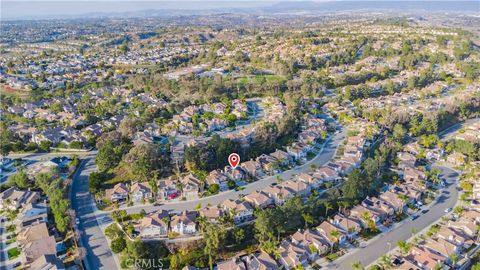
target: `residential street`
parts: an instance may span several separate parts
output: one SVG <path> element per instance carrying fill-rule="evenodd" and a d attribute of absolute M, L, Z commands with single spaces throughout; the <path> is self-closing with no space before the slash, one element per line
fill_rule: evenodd
<path fill-rule="evenodd" d="M 395 247 L 397 242 L 401 240 L 408 240 L 412 235 L 412 231 L 418 232 L 431 225 L 445 215 L 445 209 L 453 207 L 457 203 L 458 194 L 456 181 L 458 180 L 459 174 L 451 169 L 437 165 L 433 165 L 441 169 L 441 175 L 439 176 L 447 182 L 447 187 L 436 201 L 430 207 L 428 212 L 424 214 L 420 214 L 416 220 L 407 219 L 406 222 L 395 228 L 391 231 L 381 235 L 366 246 L 362 248 L 358 248 L 348 254 L 343 256 L 329 264 L 327 269 L 352 269 L 351 265 L 356 262 L 361 262 L 364 267 L 374 262 L 379 257 Z"/>
<path fill-rule="evenodd" d="M 88 188 L 88 177 L 90 173 L 96 170 L 94 159 L 88 158 L 81 162 L 80 166 L 73 177 L 71 200 L 72 208 L 76 210 L 76 214 L 80 221 L 78 228 L 81 233 L 80 245 L 85 248 L 87 253 L 84 261 L 87 269 L 88 270 L 104 269 L 109 270 L 118 268 L 108 243 L 97 221 L 95 213 L 96 207 Z M 98 216 L 103 219 L 105 217 Z"/>
<path fill-rule="evenodd" d="M 195 209 L 195 207 L 199 202 L 203 206 L 212 205 L 216 205 L 228 199 L 237 199 L 240 194 L 250 194 L 256 190 L 260 190 L 272 184 L 277 182 L 277 175 L 264 178 L 243 187 L 246 189 L 239 191 L 231 190 L 212 196 L 195 200 L 183 201 L 162 204 L 157 206 L 149 205 L 146 206 L 142 205 L 125 208 L 129 214 L 138 212 L 143 208 L 147 213 L 162 209 L 176 212 L 186 210 L 190 210 Z M 322 152 L 311 160 L 302 165 L 281 173 L 279 175 L 283 180 L 287 180 L 298 174 L 311 170 L 310 166 L 313 164 L 318 167 L 323 165 L 326 163 L 335 155 L 337 147 L 342 144 L 342 143 L 345 138 L 346 132 L 344 129 L 334 134 L 332 138 L 326 143 Z"/>

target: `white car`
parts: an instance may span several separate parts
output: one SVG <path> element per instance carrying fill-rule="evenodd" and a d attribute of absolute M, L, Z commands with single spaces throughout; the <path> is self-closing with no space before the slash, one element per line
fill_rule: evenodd
<path fill-rule="evenodd" d="M 448 212 L 452 211 L 452 208 L 447 208 L 446 210 L 445 208 L 445 213 L 450 213 Z"/>

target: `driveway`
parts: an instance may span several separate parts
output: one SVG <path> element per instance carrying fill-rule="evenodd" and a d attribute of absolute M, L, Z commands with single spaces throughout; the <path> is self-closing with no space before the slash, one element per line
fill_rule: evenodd
<path fill-rule="evenodd" d="M 458 199 L 457 182 L 459 174 L 450 168 L 435 165 L 433 166 L 440 169 L 441 173 L 440 177 L 447 182 L 446 191 L 442 192 L 437 200 L 430 206 L 428 212 L 419 216 L 416 220 L 408 220 L 404 223 L 390 231 L 379 236 L 370 242 L 365 247 L 356 249 L 327 265 L 327 269 L 352 269 L 351 265 L 356 262 L 361 262 L 362 266 L 367 266 L 376 261 L 379 257 L 395 247 L 397 242 L 401 240 L 407 240 L 412 236 L 412 232 L 418 232 L 428 227 L 445 215 L 445 209 L 454 207 Z"/>
<path fill-rule="evenodd" d="M 316 157 L 302 165 L 273 176 L 266 177 L 245 186 L 243 190 L 235 191 L 237 190 L 231 190 L 207 197 L 189 201 L 169 202 L 158 206 L 150 205 L 146 205 L 123 208 L 129 213 L 135 213 L 143 209 L 148 213 L 159 210 L 167 210 L 177 212 L 185 210 L 193 210 L 200 202 L 202 206 L 213 205 L 217 205 L 228 199 L 237 199 L 240 194 L 249 194 L 257 190 L 260 190 L 272 184 L 277 182 L 277 176 L 280 176 L 284 180 L 288 180 L 301 173 L 306 172 L 311 170 L 311 165 L 313 164 L 318 167 L 319 167 L 329 162 L 335 155 L 338 145 L 341 145 L 345 137 L 346 131 L 342 130 L 341 132 L 335 133 L 331 139 L 325 143 L 323 150 Z"/>

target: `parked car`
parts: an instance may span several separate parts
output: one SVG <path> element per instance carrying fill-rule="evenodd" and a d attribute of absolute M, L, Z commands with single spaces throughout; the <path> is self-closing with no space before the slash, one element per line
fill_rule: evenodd
<path fill-rule="evenodd" d="M 178 193 L 176 192 L 173 193 L 168 196 L 169 199 L 173 199 L 177 197 L 178 195 Z"/>
<path fill-rule="evenodd" d="M 411 220 L 414 220 L 418 218 L 420 216 L 416 215 L 412 215 L 414 216 L 411 216 Z"/>
<path fill-rule="evenodd" d="M 450 213 L 448 212 L 452 211 L 452 208 L 448 208 L 447 209 L 446 208 L 444 212 L 446 213 Z"/>

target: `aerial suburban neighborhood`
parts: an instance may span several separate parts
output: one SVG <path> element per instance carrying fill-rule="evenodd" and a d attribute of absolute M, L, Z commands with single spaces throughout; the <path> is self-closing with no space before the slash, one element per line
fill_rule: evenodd
<path fill-rule="evenodd" d="M 35 5 L 51 5 L 45 1 L 32 2 L 29 8 L 8 0 L 2 9 L 0 48 L 0 269 L 77 269 L 288 270 L 292 269 L 447 270 L 480 269 L 480 6 L 478 1 L 441 2 L 347 1 L 319 2 L 211 3 L 196 1 L 188 10 L 171 1 L 140 3 L 111 1 L 116 7 L 85 1 L 100 11 L 91 13 L 74 3 L 58 1 L 55 13 L 43 14 Z"/>

